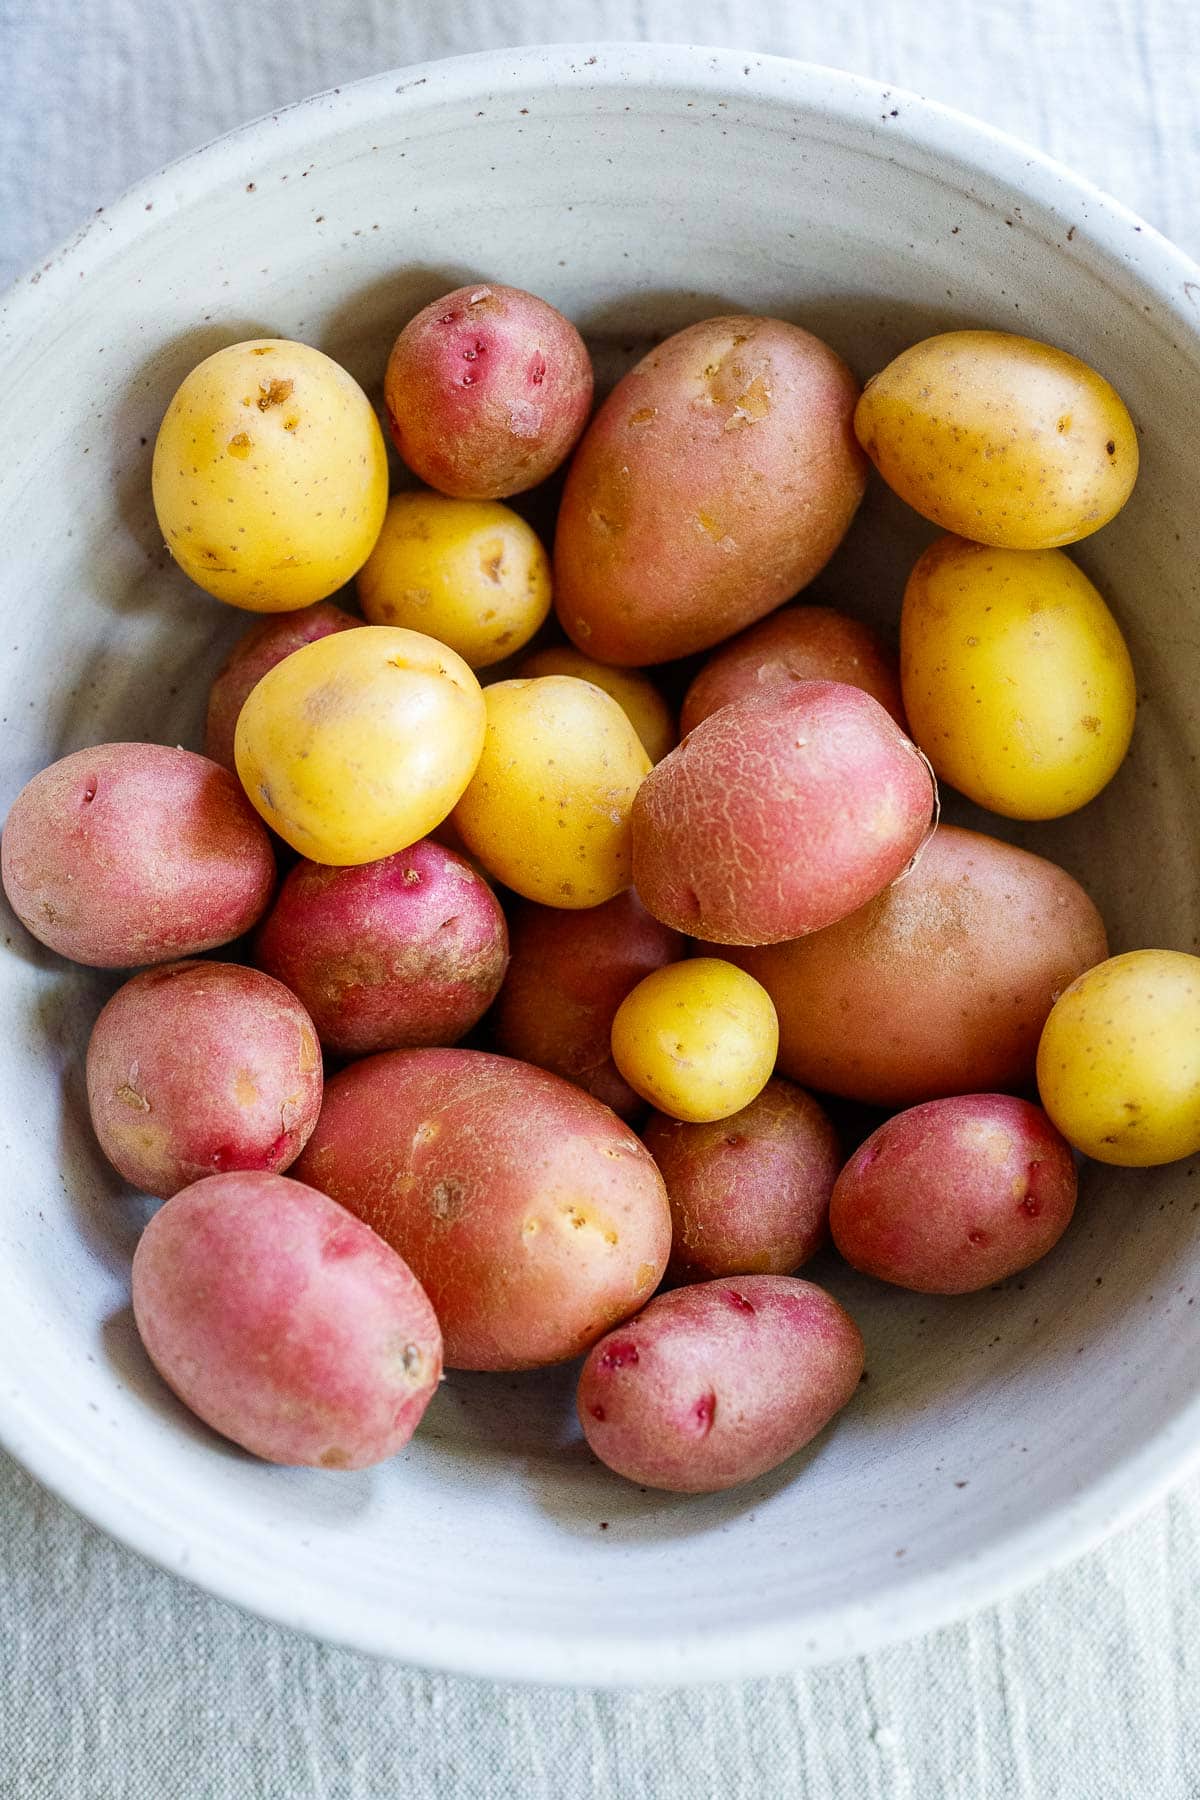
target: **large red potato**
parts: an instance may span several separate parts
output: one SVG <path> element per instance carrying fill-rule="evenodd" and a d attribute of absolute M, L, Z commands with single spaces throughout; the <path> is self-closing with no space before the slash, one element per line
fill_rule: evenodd
<path fill-rule="evenodd" d="M 248 695 L 266 673 L 294 651 L 321 638 L 360 626 L 364 623 L 330 601 L 323 601 L 302 610 L 271 615 L 250 628 L 238 641 L 215 678 L 210 691 L 206 718 L 205 755 L 231 770 L 235 770 L 234 745 L 237 720 Z"/>
<path fill-rule="evenodd" d="M 578 1414 L 590 1447 L 609 1468 L 643 1486 L 684 1493 L 725 1490 L 768 1472 L 809 1442 L 852 1397 L 863 1373 L 863 1340 L 852 1319 L 828 1293 L 813 1284 L 786 1275 L 750 1275 L 682 1287 L 656 1297 L 640 1314 L 595 1344 L 583 1368 L 578 1389 Z"/>
<path fill-rule="evenodd" d="M 293 1180 L 262 1171 L 207 1176 L 179 1193 L 155 1213 L 140 1241 L 133 1261 L 132 1294 L 136 1324 L 152 1363 L 179 1398 L 214 1429 L 268 1462 L 359 1470 L 394 1456 L 409 1440 L 439 1382 L 442 1363 L 440 1330 L 428 1298 L 403 1260 L 366 1227 L 322 1194 Z"/>
<path fill-rule="evenodd" d="M 362 1218 L 403 1256 L 427 1290 L 442 1327 L 448 1367 L 517 1370 L 569 1359 L 643 1304 L 660 1281 L 670 1249 L 670 1217 L 664 1187 L 649 1153 L 608 1108 L 555 1076 L 511 1059 L 475 1051 L 444 1049 L 388 1052 L 355 1064 L 330 1080 L 320 1121 L 294 1172 Z"/>
<path fill-rule="evenodd" d="M 766 614 L 810 582 L 837 549 L 865 490 L 866 463 L 851 429 L 859 385 L 840 357 L 814 335 L 781 320 L 737 315 L 705 321 L 678 332 L 648 354 L 615 388 L 592 422 L 571 463 L 558 520 L 555 548 L 555 602 L 563 628 L 581 650 L 605 663 L 637 666 L 670 660 L 707 648 Z"/>

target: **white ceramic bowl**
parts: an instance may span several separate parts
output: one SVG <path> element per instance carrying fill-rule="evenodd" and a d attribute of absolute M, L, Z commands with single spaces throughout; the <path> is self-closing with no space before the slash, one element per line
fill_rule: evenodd
<path fill-rule="evenodd" d="M 391 335 L 421 302 L 484 275 L 532 288 L 566 308 L 614 367 L 649 333 L 733 308 L 787 315 L 826 335 L 864 375 L 914 338 L 954 324 L 1013 326 L 1072 348 L 1112 377 L 1142 430 L 1143 478 L 1125 514 L 1078 552 L 1127 628 L 1145 697 L 1130 762 L 1098 804 L 1056 827 L 997 828 L 1060 859 L 1086 880 L 1110 921 L 1115 946 L 1194 946 L 1200 874 L 1193 794 L 1200 741 L 1200 511 L 1195 502 L 1194 421 L 1200 413 L 1200 271 L 1118 206 L 1022 147 L 948 111 L 839 73 L 724 52 L 642 46 L 501 52 L 381 77 L 261 121 L 175 165 L 102 214 L 12 293 L 0 318 L 0 565 L 6 613 L 0 674 L 0 810 L 38 767 L 74 747 L 129 735 L 195 743 L 206 681 L 243 619 L 189 587 L 163 557 L 148 495 L 150 448 L 166 398 L 189 366 L 220 344 L 266 331 L 323 345 L 376 390 Z M 123 1192 L 90 1141 L 80 1069 L 89 1022 L 112 981 L 60 964 L 8 920 L 0 973 L 5 1059 L 0 1094 L 0 1435 L 36 1475 L 109 1532 L 219 1594 L 319 1636 L 414 1661 L 489 1675 L 612 1683 L 740 1676 L 848 1653 L 946 1621 L 1093 1543 L 1181 1475 L 1200 1443 L 1200 1183 L 1186 1166 L 1139 1174 L 1091 1169 L 1068 1239 L 1027 1276 L 966 1300 L 903 1296 L 830 1266 L 820 1272 L 864 1325 L 870 1381 L 838 1424 L 785 1470 L 738 1493 L 701 1499 L 640 1493 L 593 1464 L 572 1420 L 570 1371 L 516 1379 L 451 1376 L 407 1453 L 362 1476 L 273 1469 L 253 1462 L 188 1418 L 146 1366 L 127 1309 L 128 1259 L 146 1203 Z M 928 529 L 877 491 L 819 590 L 894 623 L 904 576 Z"/>

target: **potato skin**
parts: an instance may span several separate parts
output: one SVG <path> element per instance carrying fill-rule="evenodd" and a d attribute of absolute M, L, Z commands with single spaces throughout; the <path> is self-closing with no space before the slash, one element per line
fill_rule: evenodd
<path fill-rule="evenodd" d="M 320 1120 L 295 1173 L 361 1217 L 404 1257 L 426 1289 L 443 1329 L 447 1367 L 502 1370 L 531 1368 L 572 1358 L 644 1303 L 661 1278 L 670 1249 L 670 1215 L 660 1175 L 644 1147 L 605 1106 L 557 1077 L 504 1057 L 471 1050 L 428 1049 L 385 1053 L 354 1064 L 330 1080 Z"/>
<path fill-rule="evenodd" d="M 683 701 L 679 729 L 684 736 L 722 706 L 752 694 L 787 688 L 793 680 L 829 680 L 860 688 L 881 704 L 903 731 L 907 729 L 896 662 L 872 627 L 827 607 L 798 605 L 783 608 L 719 647 L 692 681 Z"/>
<path fill-rule="evenodd" d="M 35 775 L 13 802 L 0 843 L 4 889 L 18 917 L 37 939 L 62 955 L 91 966 L 121 968 L 160 962 L 226 944 L 252 927 L 268 906 L 275 884 L 275 859 L 268 836 L 232 774 L 208 759 L 182 749 L 143 743 L 112 743 L 72 753 Z"/>
<path fill-rule="evenodd" d="M 855 914 L 813 936 L 768 948 L 725 951 L 769 990 L 780 1019 L 779 1070 L 802 1084 L 873 1104 L 898 1107 L 968 1089 L 1019 1087 L 1032 1079 L 1039 1035 L 1057 995 L 1082 971 L 1105 959 L 1107 945 L 1103 920 L 1084 890 L 1058 865 L 980 833 L 941 825 L 908 875 Z"/>
<path fill-rule="evenodd" d="M 592 401 L 593 374 L 587 350 L 575 327 L 549 303 L 522 290 L 497 283 L 479 283 L 457 289 L 422 309 L 399 333 L 389 359 L 383 389 L 392 435 L 402 458 L 418 478 L 447 496 L 497 500 L 526 490 L 549 476 L 567 456 L 584 428 Z"/>
<path fill-rule="evenodd" d="M 491 1017 L 495 1046 L 505 1054 L 536 1065 L 575 1083 L 627 1120 L 644 1112 L 644 1103 L 617 1070 L 611 1054 L 611 1024 L 620 1003 L 644 976 L 684 955 L 684 938 L 650 916 L 631 888 L 598 907 L 572 911 L 522 902 L 510 913 L 511 961 Z"/>
<path fill-rule="evenodd" d="M 619 1072 L 638 1094 L 672 1117 L 699 1123 L 725 1119 L 749 1104 L 771 1078 L 778 1052 L 778 1022 L 773 1004 L 763 987 L 727 958 L 691 957 L 660 968 L 645 976 L 619 1005 L 612 1024 L 612 1056 Z"/>
<path fill-rule="evenodd" d="M 133 1263 L 132 1298 L 138 1329 L 150 1359 L 177 1396 L 211 1427 L 266 1461 L 331 1469 L 363 1469 L 395 1455 L 409 1440 L 441 1378 L 441 1335 L 432 1307 L 409 1268 L 378 1237 L 327 1197 L 288 1178 L 262 1171 L 207 1176 L 179 1193 L 154 1215 L 138 1244 Z"/>
<path fill-rule="evenodd" d="M 497 994 L 507 964 L 507 932 L 503 912 L 492 891 L 460 856 L 427 839 L 387 859 L 346 869 L 301 861 L 285 878 L 273 908 L 255 935 L 255 964 L 291 989 L 307 1008 L 325 1049 L 339 1056 L 360 1056 L 385 1049 L 454 1043 L 476 1024 Z"/>
<path fill-rule="evenodd" d="M 1051 1249 L 1071 1221 L 1078 1181 L 1069 1145 L 1038 1106 L 1006 1094 L 974 1094 L 940 1099 L 909 1109 L 884 1122 L 851 1157 L 835 1183 L 830 1210 L 831 1234 L 840 1253 L 858 1270 L 913 1291 L 935 1294 L 974 1293 L 1031 1265 Z"/>
<path fill-rule="evenodd" d="M 753 1274 L 705 1282 L 658 1295 L 641 1313 L 593 1346 L 580 1377 L 576 1407 L 587 1441 L 598 1458 L 617 1473 L 641 1485 L 676 1492 L 716 1492 L 736 1486 L 772 1470 L 811 1440 L 852 1397 L 863 1373 L 863 1339 L 852 1319 L 828 1293 L 811 1283 L 787 1275 Z"/>
<path fill-rule="evenodd" d="M 652 914 L 677 929 L 722 945 L 758 945 L 790 940 L 834 923 L 870 900 L 904 871 L 929 830 L 935 795 L 932 777 L 918 752 L 876 701 L 860 690 L 835 682 L 797 682 L 787 688 L 741 699 L 705 719 L 644 781 L 632 806 L 633 878 L 640 896 Z"/>
<path fill-rule="evenodd" d="M 862 498 L 867 469 L 850 424 L 859 389 L 851 372 L 830 348 L 810 333 L 780 320 L 736 315 L 698 323 L 669 337 L 623 378 L 599 410 L 571 462 L 558 519 L 555 549 L 555 601 L 562 627 L 580 649 L 606 663 L 638 666 L 670 660 L 707 648 L 769 612 L 812 580 L 839 545 Z"/>
<path fill-rule="evenodd" d="M 326 636 L 363 625 L 360 620 L 327 600 L 297 611 L 269 616 L 255 623 L 236 644 L 214 680 L 210 691 L 206 720 L 205 755 L 235 773 L 234 741 L 238 716 L 247 698 L 262 676 L 297 649 Z"/>
<path fill-rule="evenodd" d="M 523 660 L 518 671 L 521 677 L 565 675 L 589 681 L 614 698 L 630 720 L 652 764 L 662 760 L 678 742 L 679 734 L 668 702 L 649 677 L 639 671 L 615 668 L 597 662 L 571 646 L 554 645 L 535 652 Z"/>
<path fill-rule="evenodd" d="M 322 1062 L 316 1033 L 301 1002 L 281 984 L 260 971 L 235 964 L 204 960 L 180 962 L 138 973 L 112 996 L 95 1021 L 87 1052 L 86 1081 L 93 1129 L 107 1158 L 130 1185 L 163 1198 L 214 1172 L 264 1170 L 278 1174 L 296 1158 L 318 1118 L 322 1092 Z"/>
<path fill-rule="evenodd" d="M 673 1243 L 667 1278 L 681 1282 L 752 1273 L 787 1274 L 804 1264 L 827 1241 L 829 1200 L 841 1162 L 837 1131 L 819 1103 L 802 1089 L 776 1076 L 746 1107 L 717 1123 L 683 1123 L 656 1111 L 641 1134 L 664 1179 L 672 1214 Z"/>

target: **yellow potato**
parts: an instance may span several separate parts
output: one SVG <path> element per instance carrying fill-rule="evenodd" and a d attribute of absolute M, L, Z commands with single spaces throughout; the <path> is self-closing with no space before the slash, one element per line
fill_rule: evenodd
<path fill-rule="evenodd" d="M 623 1001 L 612 1021 L 612 1056 L 624 1080 L 661 1112 L 689 1122 L 707 1122 L 728 1117 L 750 1103 L 764 1087 L 774 1068 L 778 1046 L 778 1020 L 767 990 L 743 970 L 719 958 L 696 958 L 664 966 L 644 978 Z"/>
<path fill-rule="evenodd" d="M 902 353 L 868 383 L 855 413 L 858 440 L 890 487 L 926 518 L 962 536 L 991 545 L 1032 549 L 1057 547 L 1084 538 L 1108 522 L 1127 501 L 1139 471 L 1135 426 L 1119 396 L 1104 378 L 1068 352 L 1016 334 L 969 329 L 930 337 Z"/>
<path fill-rule="evenodd" d="M 331 594 L 354 575 L 378 537 L 387 501 L 387 463 L 383 436 L 367 397 L 346 370 L 312 347 L 282 339 L 260 339 L 225 347 L 197 366 L 175 392 L 159 430 L 153 458 L 153 496 L 159 523 L 172 556 L 189 577 L 220 600 L 256 612 L 285 612 L 305 607 Z"/>
<path fill-rule="evenodd" d="M 496 663 L 523 647 L 543 624 L 551 604 L 550 561 L 535 532 L 520 516 L 498 501 L 459 499 L 422 491 L 397 494 L 390 502 L 380 536 L 357 578 L 358 592 L 365 616 L 372 623 L 398 625 L 425 632 L 452 647 L 474 670 Z"/>
<path fill-rule="evenodd" d="M 1097 795 L 1118 769 L 1130 742 L 1136 705 L 1135 674 L 1120 630 L 1097 590 L 1063 552 L 994 549 L 947 536 L 931 546 L 917 562 L 907 584 L 901 620 L 901 681 L 910 730 L 941 778 L 993 812 L 1020 819 L 1049 819 L 1074 811 Z"/>
<path fill-rule="evenodd" d="M 1143 1167 L 1170 1162 L 1200 1152 L 1200 957 L 1167 950 L 1139 950 L 1109 959 L 1081 975 L 1066 989 L 1047 1018 L 1036 1063 L 1042 1105 L 1064 1136 L 1087 1156 L 1112 1165 Z"/>
<path fill-rule="evenodd" d="M 412 845 L 446 817 L 470 780 L 482 749 L 485 717 L 482 693 L 472 672 L 452 650 L 425 635 L 397 628 L 366 626 L 309 643 L 273 667 L 252 690 L 239 715 L 235 741 L 236 768 L 247 794 L 266 822 L 304 857 L 323 864 L 356 865 L 377 860 Z"/>
<path fill-rule="evenodd" d="M 533 653 L 521 664 L 520 675 L 534 677 L 557 675 L 572 676 L 592 683 L 616 700 L 632 724 L 652 763 L 660 762 L 678 742 L 678 734 L 672 712 L 663 696 L 648 676 L 636 670 L 614 667 L 597 662 L 571 646 L 552 646 Z"/>
<path fill-rule="evenodd" d="M 491 875 L 525 897 L 550 906 L 573 909 L 599 905 L 627 887 L 631 879 L 630 814 L 634 796 L 651 764 L 630 722 L 616 702 L 593 685 L 565 676 L 499 682 L 484 690 L 487 720 L 484 748 L 474 775 L 453 815 L 463 842 Z"/>

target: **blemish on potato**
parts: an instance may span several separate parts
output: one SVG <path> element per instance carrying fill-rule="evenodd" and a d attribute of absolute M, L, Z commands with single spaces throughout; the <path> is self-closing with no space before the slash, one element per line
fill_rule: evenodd
<path fill-rule="evenodd" d="M 324 1451 L 319 1460 L 319 1466 L 323 1468 L 337 1469 L 346 1468 L 350 1460 L 349 1454 L 344 1448 L 333 1446 Z"/>
<path fill-rule="evenodd" d="M 257 404 L 260 411 L 266 412 L 273 406 L 280 405 L 291 396 L 295 382 L 289 378 L 273 378 L 260 382 Z"/>
<path fill-rule="evenodd" d="M 252 440 L 246 432 L 242 431 L 235 434 L 229 441 L 227 448 L 227 453 L 240 460 L 244 460 L 249 456 L 252 446 Z"/>
<path fill-rule="evenodd" d="M 234 1080 L 233 1087 L 234 1098 L 241 1108 L 249 1108 L 255 1104 L 259 1097 L 259 1091 L 249 1070 L 238 1070 Z M 308 1066 L 313 1066 L 311 1061 Z"/>
<path fill-rule="evenodd" d="M 125 1104 L 140 1111 L 148 1113 L 152 1110 L 151 1105 L 146 1096 L 127 1082 L 120 1085 L 115 1091 L 116 1098 Z"/>
<path fill-rule="evenodd" d="M 435 1183 L 430 1196 L 430 1208 L 435 1218 L 444 1223 L 452 1221 L 462 1213 L 466 1199 L 466 1184 L 460 1177 L 447 1176 Z"/>

